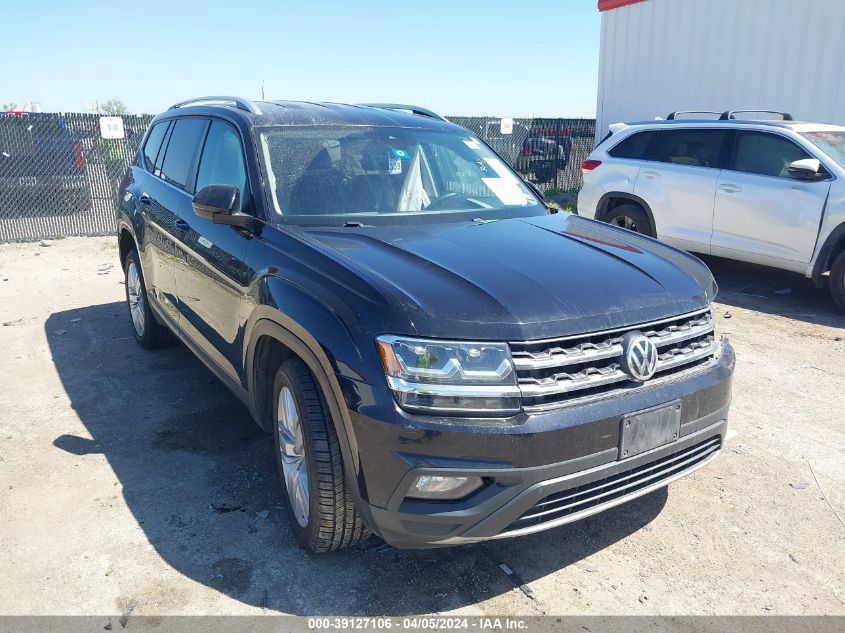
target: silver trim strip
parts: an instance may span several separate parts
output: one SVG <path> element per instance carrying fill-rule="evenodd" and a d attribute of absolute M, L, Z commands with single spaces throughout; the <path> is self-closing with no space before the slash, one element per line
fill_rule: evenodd
<path fill-rule="evenodd" d="M 387 381 L 391 390 L 401 393 L 410 393 L 420 395 L 430 395 L 454 397 L 469 397 L 486 398 L 499 397 L 504 398 L 508 397 L 519 398 L 521 391 L 516 385 L 452 385 L 417 383 L 409 382 L 394 376 L 388 376 Z"/>
<path fill-rule="evenodd" d="M 527 513 L 521 517 L 517 521 L 533 519 L 563 511 L 595 500 L 635 486 L 644 481 L 648 481 L 665 475 L 666 471 L 671 471 L 700 459 L 705 455 L 718 450 L 719 443 L 715 441 L 707 445 L 701 446 L 696 450 L 678 454 L 674 459 L 619 479 L 618 482 L 622 482 L 652 471 L 657 471 L 646 477 L 642 477 L 634 481 L 621 486 L 614 486 L 617 482 L 616 480 L 611 484 L 601 484 L 559 499 L 536 504 L 533 508 L 538 508 L 571 498 L 597 491 L 603 488 L 610 488 L 605 491 L 582 500 L 563 505 L 556 506 L 547 510 L 531 513 Z"/>
<path fill-rule="evenodd" d="M 701 462 L 687 469 L 662 480 L 655 482 L 644 488 L 635 491 L 629 494 L 566 516 L 558 519 L 508 532 L 501 533 L 490 538 L 495 539 L 507 538 L 539 532 L 579 520 L 583 518 L 597 514 L 611 508 L 621 505 L 639 497 L 644 496 L 702 468 L 718 458 L 721 453 L 720 449 Z"/>

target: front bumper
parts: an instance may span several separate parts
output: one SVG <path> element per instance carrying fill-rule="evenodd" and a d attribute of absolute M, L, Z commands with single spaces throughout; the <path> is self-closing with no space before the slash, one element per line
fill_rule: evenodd
<path fill-rule="evenodd" d="M 467 421 L 413 417 L 399 411 L 402 423 L 386 422 L 363 414 L 361 410 L 350 411 L 355 431 L 365 487 L 363 496 L 373 530 L 394 547 L 420 548 L 467 543 L 526 534 L 572 522 L 646 494 L 708 464 L 718 456 L 726 433 L 734 360 L 733 348 L 725 341 L 719 358 L 700 370 L 658 386 L 537 414 L 522 414 L 508 421 Z M 620 447 L 622 418 L 628 414 L 675 401 L 681 404 L 680 432 L 677 440 L 623 460 Z M 423 474 L 446 475 L 472 475 L 483 478 L 486 486 L 461 501 L 422 501 L 405 498 L 416 477 Z"/>

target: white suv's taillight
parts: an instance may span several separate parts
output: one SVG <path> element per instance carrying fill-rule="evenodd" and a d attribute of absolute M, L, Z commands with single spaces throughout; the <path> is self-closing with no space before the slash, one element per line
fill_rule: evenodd
<path fill-rule="evenodd" d="M 583 174 L 589 173 L 601 165 L 601 161 L 592 159 L 587 159 L 581 162 L 581 169 Z"/>

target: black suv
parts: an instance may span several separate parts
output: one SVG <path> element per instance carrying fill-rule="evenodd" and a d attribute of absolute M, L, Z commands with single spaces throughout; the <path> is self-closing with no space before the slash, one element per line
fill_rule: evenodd
<path fill-rule="evenodd" d="M 371 531 L 398 547 L 428 547 L 520 535 L 571 522 L 648 493 L 714 460 L 723 444 L 735 356 L 726 340 L 716 340 L 710 304 L 717 290 L 710 272 L 698 259 L 643 236 L 573 215 L 555 214 L 480 138 L 424 109 L 407 106 L 290 102 L 254 102 L 229 96 L 181 102 L 153 120 L 122 188 L 118 216 L 119 243 L 134 334 L 143 347 L 157 347 L 174 333 L 245 403 L 259 425 L 272 433 L 292 530 L 305 549 L 320 552 L 353 544 Z"/>

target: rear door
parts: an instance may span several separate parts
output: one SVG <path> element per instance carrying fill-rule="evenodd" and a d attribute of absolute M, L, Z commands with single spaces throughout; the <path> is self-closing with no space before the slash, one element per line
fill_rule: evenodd
<path fill-rule="evenodd" d="M 812 256 L 819 225 L 831 184 L 830 180 L 810 182 L 795 179 L 788 174 L 788 164 L 794 161 L 811 157 L 809 153 L 789 138 L 774 132 L 752 131 L 737 131 L 728 168 L 721 173 L 716 190 L 712 250 L 712 254 L 804 272 Z"/>
<path fill-rule="evenodd" d="M 712 230 L 715 191 L 724 155 L 729 131 L 724 128 L 684 128 L 656 131 L 646 153 L 646 162 L 639 171 L 634 192 L 648 203 L 654 217 L 658 238 L 683 249 L 705 253 L 709 253 Z"/>
<path fill-rule="evenodd" d="M 148 135 L 141 152 L 142 170 L 137 170 L 138 176 L 128 189 L 133 196 L 135 206 L 143 220 L 143 235 L 138 235 L 142 270 L 148 292 L 175 325 L 178 321 L 178 314 L 175 279 L 176 237 L 174 232 L 178 209 L 184 202 L 184 193 L 161 179 L 161 167 L 174 122 L 164 121 L 154 125 Z"/>
<path fill-rule="evenodd" d="M 183 207 L 180 216 L 181 231 L 180 240 L 181 257 L 177 264 L 176 273 L 180 310 L 180 327 L 208 356 L 234 380 L 239 380 L 237 368 L 240 362 L 240 346 L 236 344 L 240 326 L 240 304 L 243 296 L 244 258 L 250 234 L 229 225 L 217 224 L 194 214 L 190 203 Z M 188 189 L 191 194 L 209 184 L 224 184 L 237 186 L 241 193 L 241 208 L 248 212 L 251 206 L 243 144 L 240 134 L 232 124 L 219 119 L 212 119 L 199 147 L 198 156 Z"/>

